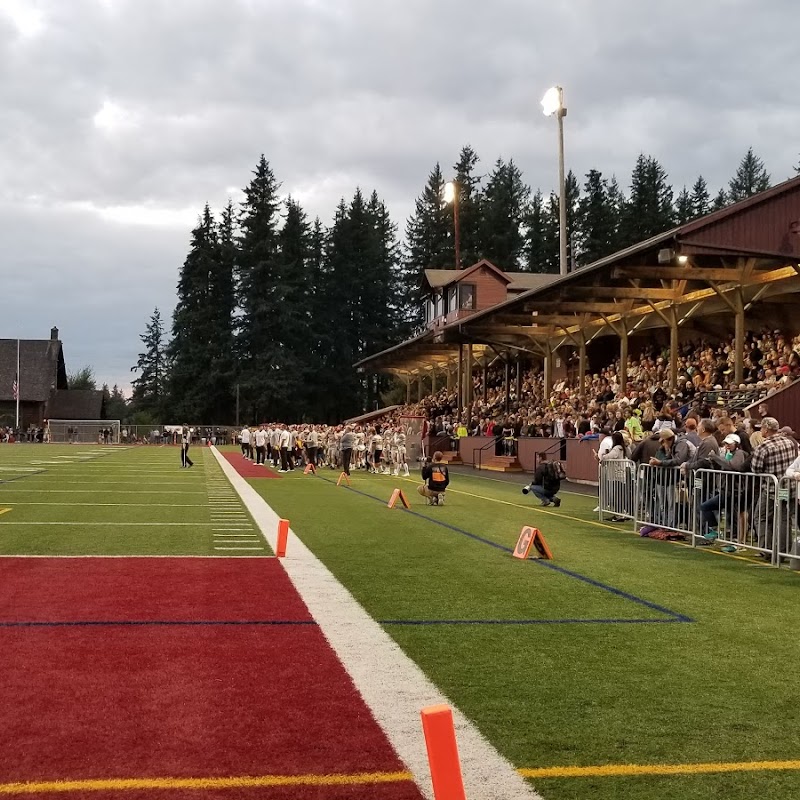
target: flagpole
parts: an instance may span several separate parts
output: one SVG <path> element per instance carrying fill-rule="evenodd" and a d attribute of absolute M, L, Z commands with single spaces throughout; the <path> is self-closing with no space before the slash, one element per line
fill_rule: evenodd
<path fill-rule="evenodd" d="M 20 398 L 20 340 L 18 337 L 17 344 L 17 370 L 16 368 L 17 380 L 16 405 L 16 418 L 15 429 L 19 435 L 19 428 L 20 416 L 19 412 Z"/>

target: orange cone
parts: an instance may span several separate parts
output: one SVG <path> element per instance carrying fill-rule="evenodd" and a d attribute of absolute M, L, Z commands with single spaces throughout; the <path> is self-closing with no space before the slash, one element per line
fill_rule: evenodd
<path fill-rule="evenodd" d="M 466 800 L 451 708 L 446 705 L 424 707 L 421 712 L 423 729 L 428 757 L 435 800 Z"/>
<path fill-rule="evenodd" d="M 278 525 L 276 553 L 276 557 L 285 557 L 288 539 L 289 527 L 289 521 L 285 519 L 280 519 Z"/>

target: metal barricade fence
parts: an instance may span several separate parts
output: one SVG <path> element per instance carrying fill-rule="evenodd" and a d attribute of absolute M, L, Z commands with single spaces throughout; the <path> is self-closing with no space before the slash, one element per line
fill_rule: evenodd
<path fill-rule="evenodd" d="M 779 565 L 782 559 L 788 559 L 789 568 L 800 571 L 800 482 L 793 478 L 784 477 L 780 482 L 778 492 L 776 533 L 777 547 L 776 559 Z"/>
<path fill-rule="evenodd" d="M 665 467 L 640 464 L 636 474 L 636 485 L 634 509 L 634 523 L 637 530 L 642 526 L 650 526 L 664 530 L 670 530 L 689 536 L 692 532 L 691 496 L 683 473 L 680 467 Z"/>
<path fill-rule="evenodd" d="M 742 549 L 771 554 L 772 563 L 778 564 L 778 529 L 779 503 L 778 480 L 773 475 L 710 470 L 698 470 L 694 476 L 694 511 L 692 515 L 692 546 L 716 542 Z"/>
<path fill-rule="evenodd" d="M 599 469 L 599 518 L 602 522 L 608 516 L 633 520 L 634 516 L 637 468 L 635 462 L 627 459 L 608 459 L 600 462 Z"/>

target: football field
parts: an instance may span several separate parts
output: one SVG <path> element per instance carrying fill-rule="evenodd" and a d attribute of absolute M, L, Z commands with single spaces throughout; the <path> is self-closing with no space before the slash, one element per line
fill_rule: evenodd
<path fill-rule="evenodd" d="M 800 576 L 743 558 L 642 539 L 613 524 L 596 522 L 593 497 L 565 492 L 561 509 L 541 508 L 516 485 L 474 474 L 453 475 L 445 507 L 427 507 L 415 492 L 416 480 L 353 472 L 350 487 L 336 485 L 337 472 L 293 473 L 271 479 L 244 478 L 402 650 L 545 800 L 576 798 L 788 798 L 800 795 L 800 743 L 794 673 L 800 656 L 796 617 Z M 275 559 L 253 513 L 210 448 L 192 450 L 195 468 L 180 469 L 178 448 L 148 446 L 136 448 L 20 445 L 0 448 L 0 646 L 4 679 L 0 687 L 0 794 L 124 797 L 404 798 L 421 796 L 409 773 L 279 560 Z M 542 531 L 554 560 L 512 558 L 516 538 L 525 524 Z M 406 492 L 412 508 L 386 508 L 395 487 Z"/>

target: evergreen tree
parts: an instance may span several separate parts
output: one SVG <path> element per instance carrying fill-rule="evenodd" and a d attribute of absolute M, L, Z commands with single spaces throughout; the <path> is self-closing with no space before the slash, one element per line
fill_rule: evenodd
<path fill-rule="evenodd" d="M 680 226 L 694 217 L 694 211 L 692 199 L 685 184 L 675 199 L 675 207 L 674 214 L 676 223 Z"/>
<path fill-rule="evenodd" d="M 233 421 L 237 367 L 234 330 L 234 315 L 237 307 L 235 280 L 238 254 L 236 212 L 230 199 L 221 213 L 217 231 L 217 256 L 213 262 L 209 278 L 210 314 L 209 353 L 209 374 L 207 384 L 206 410 L 203 419 L 212 424 L 226 424 Z"/>
<path fill-rule="evenodd" d="M 608 182 L 602 177 L 602 173 L 596 170 L 589 170 L 584 188 L 584 196 L 579 202 L 577 227 L 579 232 L 580 252 L 578 263 L 582 266 L 593 262 L 614 251 L 617 237 L 617 212 L 609 192 Z"/>
<path fill-rule="evenodd" d="M 545 247 L 544 254 L 544 268 L 542 272 L 558 274 L 560 270 L 560 249 L 559 245 L 560 233 L 560 208 L 559 197 L 555 192 L 551 192 L 544 210 L 543 239 Z"/>
<path fill-rule="evenodd" d="M 102 389 L 104 396 L 104 418 L 111 420 L 119 420 L 124 423 L 128 416 L 128 401 L 116 383 L 110 391 L 107 384 L 104 384 Z"/>
<path fill-rule="evenodd" d="M 67 383 L 69 389 L 78 390 L 97 390 L 95 374 L 92 366 L 86 366 L 73 373 L 68 374 Z"/>
<path fill-rule="evenodd" d="M 417 301 L 416 305 L 419 309 L 421 323 L 421 306 L 424 270 L 432 268 L 454 268 L 454 227 L 451 207 L 446 207 L 443 200 L 445 181 L 438 162 L 430 174 L 421 195 L 416 200 L 414 213 L 406 223 L 406 247 L 405 268 L 408 279 L 412 282 Z"/>
<path fill-rule="evenodd" d="M 794 167 L 796 173 L 800 173 L 800 161 L 798 161 L 798 164 Z"/>
<path fill-rule="evenodd" d="M 266 158 L 262 155 L 245 192 L 240 223 L 241 232 L 239 241 L 238 284 L 241 312 L 237 322 L 237 346 L 240 365 L 241 403 L 249 421 L 253 422 L 263 417 L 276 415 L 272 411 L 276 399 L 283 399 L 282 383 L 294 365 L 288 364 L 283 347 L 283 341 L 293 333 L 288 330 L 281 330 L 278 316 L 281 312 L 279 306 L 284 289 L 278 282 L 278 261 L 279 185 Z"/>
<path fill-rule="evenodd" d="M 197 422 L 206 420 L 204 402 L 206 394 L 206 380 L 209 373 L 208 352 L 211 334 L 210 325 L 211 300 L 209 278 L 214 269 L 218 253 L 216 225 L 210 209 L 207 203 L 197 225 L 193 230 L 190 249 L 180 273 L 177 290 L 178 299 L 173 316 L 172 332 L 173 336 L 168 351 L 171 364 L 169 385 L 171 409 L 183 418 Z"/>
<path fill-rule="evenodd" d="M 522 227 L 528 198 L 530 193 L 529 189 L 523 182 L 521 172 L 511 159 L 507 164 L 499 158 L 488 178 L 482 201 L 481 238 L 483 256 L 505 271 L 517 271 L 523 250 L 524 238 Z"/>
<path fill-rule="evenodd" d="M 545 205 L 541 191 L 537 189 L 526 211 L 525 220 L 524 269 L 529 272 L 536 273 L 546 272 L 552 250 L 552 243 L 547 241 L 547 225 Z"/>
<path fill-rule="evenodd" d="M 310 383 L 308 355 L 313 348 L 313 323 L 311 317 L 310 292 L 310 228 L 305 213 L 299 204 L 290 197 L 286 202 L 286 212 L 283 225 L 278 235 L 278 254 L 276 264 L 275 279 L 278 292 L 275 297 L 274 318 L 280 337 L 282 362 L 286 367 L 281 373 L 280 380 L 271 388 L 273 404 L 270 408 L 270 414 L 286 420 L 293 415 L 298 419 L 305 416 L 309 393 L 315 388 Z"/>
<path fill-rule="evenodd" d="M 620 223 L 621 243 L 623 247 L 631 245 L 667 230 L 673 226 L 673 191 L 667 180 L 667 173 L 658 161 L 653 157 L 640 154 L 632 174 L 630 194 L 622 210 Z"/>
<path fill-rule="evenodd" d="M 753 153 L 752 147 L 750 147 L 740 163 L 733 178 L 729 181 L 729 192 L 730 202 L 737 202 L 767 189 L 770 185 L 770 177 L 767 172 L 763 161 Z"/>
<path fill-rule="evenodd" d="M 728 196 L 723 188 L 721 188 L 718 193 L 715 197 L 711 207 L 711 211 L 716 211 L 720 210 L 725 207 L 729 204 L 729 200 Z"/>
<path fill-rule="evenodd" d="M 711 208 L 710 199 L 705 179 L 700 175 L 695 182 L 692 188 L 690 197 L 692 210 L 692 218 L 698 218 L 704 216 L 710 212 Z"/>
<path fill-rule="evenodd" d="M 164 326 L 159 309 L 155 308 L 144 333 L 140 337 L 144 347 L 144 352 L 140 353 L 136 366 L 131 368 L 131 372 L 138 372 L 139 376 L 132 382 L 133 390 L 131 404 L 138 412 L 147 412 L 156 418 L 165 412 L 165 388 L 167 377 L 167 352 Z"/>
<path fill-rule="evenodd" d="M 454 166 L 455 180 L 459 190 L 459 219 L 461 267 L 468 267 L 485 257 L 482 239 L 482 196 L 480 184 L 481 178 L 474 173 L 480 158 L 470 146 L 466 144 L 460 152 L 458 160 Z"/>

